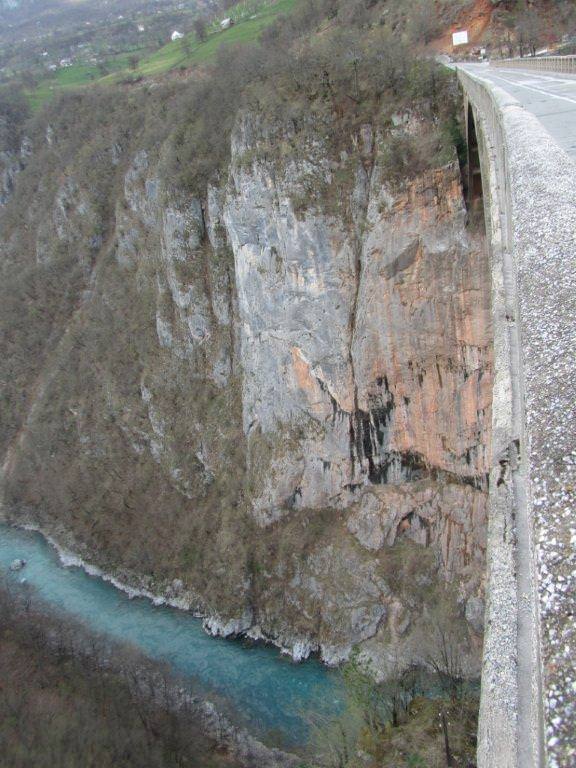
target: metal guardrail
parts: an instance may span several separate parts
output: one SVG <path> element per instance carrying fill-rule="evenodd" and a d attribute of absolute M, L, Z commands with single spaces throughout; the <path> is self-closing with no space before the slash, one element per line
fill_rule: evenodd
<path fill-rule="evenodd" d="M 576 74 L 576 55 L 563 56 L 528 57 L 509 59 L 497 59 L 489 61 L 491 66 L 509 68 L 526 69 L 540 71 L 548 71 L 564 73 L 572 73 Z"/>

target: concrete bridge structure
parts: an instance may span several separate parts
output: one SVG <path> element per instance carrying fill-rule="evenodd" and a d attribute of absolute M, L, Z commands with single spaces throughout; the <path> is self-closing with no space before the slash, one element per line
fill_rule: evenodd
<path fill-rule="evenodd" d="M 478 762 L 480 768 L 566 768 L 576 765 L 576 442 L 576 77 L 553 69 L 552 63 L 539 65 L 545 72 L 503 65 L 458 65 L 458 77 L 463 91 L 469 152 L 469 200 L 471 207 L 483 203 L 488 243 L 491 250 L 495 369 L 486 618 L 479 735 Z"/>

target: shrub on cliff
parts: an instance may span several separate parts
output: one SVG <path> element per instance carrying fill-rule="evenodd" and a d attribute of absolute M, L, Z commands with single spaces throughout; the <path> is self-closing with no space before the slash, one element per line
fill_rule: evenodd
<path fill-rule="evenodd" d="M 231 758 L 219 753 L 214 742 L 203 734 L 199 723 L 185 707 L 177 711 L 167 705 L 166 680 L 158 669 L 129 649 L 118 645 L 111 647 L 79 626 L 55 615 L 46 616 L 33 596 L 32 604 L 19 602 L 12 597 L 8 586 L 0 581 L 0 742 L 2 746 L 1 765 L 5 768 L 54 768 L 58 766 L 76 768 L 233 768 L 235 764 Z M 114 658 L 116 667 L 101 665 L 103 657 Z"/>
<path fill-rule="evenodd" d="M 315 0 L 309 3 L 300 3 L 291 15 L 278 21 L 264 31 L 258 45 L 222 46 L 214 62 L 200 80 L 188 83 L 170 111 L 169 124 L 174 126 L 168 148 L 164 151 L 164 174 L 176 184 L 203 196 L 207 182 L 229 161 L 230 136 L 238 110 L 244 106 L 270 118 L 278 117 L 302 125 L 307 121 L 312 125 L 329 124 L 327 136 L 338 152 L 349 147 L 352 135 L 364 123 L 370 123 L 377 129 L 385 130 L 391 114 L 407 107 L 434 125 L 439 151 L 422 151 L 421 158 L 428 157 L 428 167 L 451 154 L 452 136 L 444 127 L 447 122 L 454 123 L 457 99 L 453 78 L 434 62 L 420 57 L 409 44 L 388 25 L 374 24 L 375 12 L 380 4 L 362 1 L 351 4 L 338 0 Z"/>
<path fill-rule="evenodd" d="M 322 768 L 472 768 L 475 764 L 478 699 L 475 689 L 461 682 L 448 688 L 443 685 L 447 677 L 453 679 L 454 668 L 445 666 L 445 658 L 439 645 L 436 657 L 438 661 L 435 676 L 427 674 L 422 669 L 412 668 L 393 676 L 383 683 L 377 683 L 369 665 L 356 653 L 343 671 L 349 698 L 349 707 L 345 717 L 334 723 L 320 725 L 318 730 L 319 762 Z"/>

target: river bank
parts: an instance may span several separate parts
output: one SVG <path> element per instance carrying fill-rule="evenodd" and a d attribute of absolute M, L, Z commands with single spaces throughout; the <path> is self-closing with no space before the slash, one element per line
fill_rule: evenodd
<path fill-rule="evenodd" d="M 9 690 L 10 676 L 23 652 L 29 658 L 24 671 L 18 673 L 19 714 L 31 704 L 26 702 L 27 694 L 40 706 L 47 693 L 34 692 L 35 684 L 45 689 L 55 686 L 49 697 L 55 723 L 65 714 L 60 710 L 78 697 L 77 706 L 91 711 L 91 698 L 99 703 L 107 722 L 85 725 L 86 711 L 74 727 L 87 730 L 89 741 L 104 740 L 104 754 L 108 755 L 119 728 L 122 738 L 130 740 L 129 750 L 132 757 L 137 757 L 141 738 L 130 718 L 136 713 L 146 732 L 154 734 L 155 749 L 146 755 L 146 765 L 152 765 L 159 747 L 163 748 L 163 732 L 169 733 L 170 750 L 184 760 L 183 765 L 240 768 L 294 768 L 301 763 L 301 758 L 264 745 L 243 729 L 235 726 L 220 712 L 215 704 L 192 694 L 183 681 L 173 675 L 166 665 L 155 662 L 132 647 L 90 632 L 84 625 L 63 614 L 52 613 L 33 590 L 14 591 L 14 584 L 3 578 L 0 582 L 0 643 L 7 666 L 2 672 L 4 705 L 10 707 Z M 40 729 L 35 737 L 35 744 L 42 744 L 45 737 Z M 119 696 L 124 706 L 117 711 L 113 704 Z M 62 723 L 56 730 L 55 740 L 67 726 Z M 161 766 L 173 764 L 159 757 Z M 36 680 L 38 669 L 42 669 L 42 680 Z M 16 734 L 20 725 L 17 717 L 14 723 Z M 27 716 L 28 729 L 34 727 Z M 75 748 L 67 743 L 66 750 Z"/>
<path fill-rule="evenodd" d="M 234 724 L 274 747 L 283 743 L 290 748 L 307 743 L 311 729 L 311 721 L 317 716 L 329 720 L 341 715 L 344 705 L 344 691 L 339 674 L 328 669 L 314 659 L 298 666 L 269 646 L 211 637 L 202 629 L 202 622 L 188 613 L 151 600 L 132 591 L 130 595 L 100 577 L 94 569 L 91 574 L 67 553 L 49 546 L 40 534 L 1 525 L 0 530 L 0 566 L 7 570 L 14 559 L 19 558 L 28 561 L 25 571 L 11 577 L 17 588 L 22 586 L 16 583 L 23 576 L 44 603 L 113 641 L 128 642 L 155 661 L 169 664 L 174 674 L 193 682 L 204 698 L 219 702 L 218 711 L 227 718 L 233 715 Z"/>
<path fill-rule="evenodd" d="M 389 765 L 381 762 L 399 751 L 411 765 L 416 743 L 418 755 L 436 760 L 442 749 L 437 728 L 438 718 L 444 713 L 459 751 L 468 761 L 473 752 L 477 695 L 463 677 L 448 637 L 444 637 L 444 653 L 430 661 L 434 674 L 415 668 L 384 685 L 377 684 L 367 668 L 353 660 L 341 675 L 312 660 L 296 665 L 268 646 L 207 636 L 199 620 L 165 605 L 154 605 L 149 598 L 127 594 L 72 562 L 65 568 L 56 552 L 39 533 L 0 525 L 0 572 L 4 573 L 11 595 L 38 618 L 30 624 L 35 633 L 39 627 L 55 654 L 72 651 L 75 657 L 96 659 L 99 675 L 111 671 L 121 675 L 137 701 L 151 702 L 160 709 L 191 716 L 195 726 L 242 768 L 298 768 L 324 762 L 345 746 L 351 757 L 345 768 L 356 768 L 357 745 L 365 745 L 370 757 L 368 767 Z M 27 562 L 24 568 L 14 571 L 9 568 L 15 560 Z"/>
<path fill-rule="evenodd" d="M 331 655 L 329 649 L 323 648 L 305 638 L 284 636 L 277 637 L 263 632 L 259 625 L 254 625 L 249 614 L 236 618 L 225 618 L 210 613 L 199 595 L 191 590 L 185 588 L 181 580 L 176 579 L 169 583 L 157 583 L 139 574 L 125 571 L 120 574 L 115 574 L 79 555 L 80 547 L 67 529 L 49 533 L 35 523 L 27 522 L 14 523 L 0 512 L 0 524 L 4 523 L 15 528 L 39 534 L 54 548 L 63 567 L 78 567 L 90 576 L 101 579 L 127 595 L 129 599 L 142 598 L 149 600 L 154 606 L 165 606 L 186 612 L 195 618 L 202 620 L 202 626 L 205 632 L 212 637 L 229 638 L 244 638 L 256 643 L 262 643 L 273 647 L 296 663 L 303 662 L 313 656 L 319 658 L 322 663 L 328 667 L 338 667 L 342 662 L 341 654 Z"/>

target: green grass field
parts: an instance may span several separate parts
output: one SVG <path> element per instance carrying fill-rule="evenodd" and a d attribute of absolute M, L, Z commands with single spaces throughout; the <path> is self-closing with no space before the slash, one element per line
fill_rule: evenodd
<path fill-rule="evenodd" d="M 73 90 L 91 83 L 103 81 L 104 77 L 98 66 L 80 64 L 60 69 L 53 77 L 43 80 L 35 90 L 29 93 L 29 97 L 32 108 L 36 109 L 56 94 L 68 90 Z M 105 63 L 106 69 L 110 72 L 124 71 L 128 69 L 130 54 L 124 54 L 107 59 Z"/>
<path fill-rule="evenodd" d="M 228 10 L 228 15 L 234 19 L 236 24 L 227 30 L 220 30 L 219 19 L 209 27 L 207 40 L 200 44 L 192 33 L 182 40 L 171 42 L 153 53 L 140 59 L 136 69 L 129 69 L 129 54 L 124 54 L 107 60 L 105 65 L 110 74 L 103 75 L 98 66 L 78 65 L 59 70 L 55 76 L 41 82 L 37 88 L 29 93 L 30 102 L 33 109 L 39 108 L 43 103 L 59 93 L 96 83 L 100 84 L 115 83 L 129 77 L 138 77 L 145 78 L 159 75 L 180 67 L 187 67 L 206 62 L 213 58 L 222 44 L 246 43 L 256 40 L 261 32 L 275 20 L 278 15 L 290 13 L 298 0 L 276 0 L 272 2 L 265 0 L 243 0 Z"/>
<path fill-rule="evenodd" d="M 210 28 L 208 38 L 204 43 L 198 43 L 193 34 L 187 36 L 186 43 L 182 40 L 171 42 L 141 62 L 135 73 L 145 77 L 162 73 L 180 66 L 188 66 L 207 61 L 214 57 L 221 44 L 243 43 L 255 40 L 263 29 L 270 25 L 279 14 L 291 12 L 297 0 L 278 0 L 270 4 L 245 0 L 230 9 L 228 13 L 237 22 L 230 29 L 221 31 L 218 21 Z"/>

